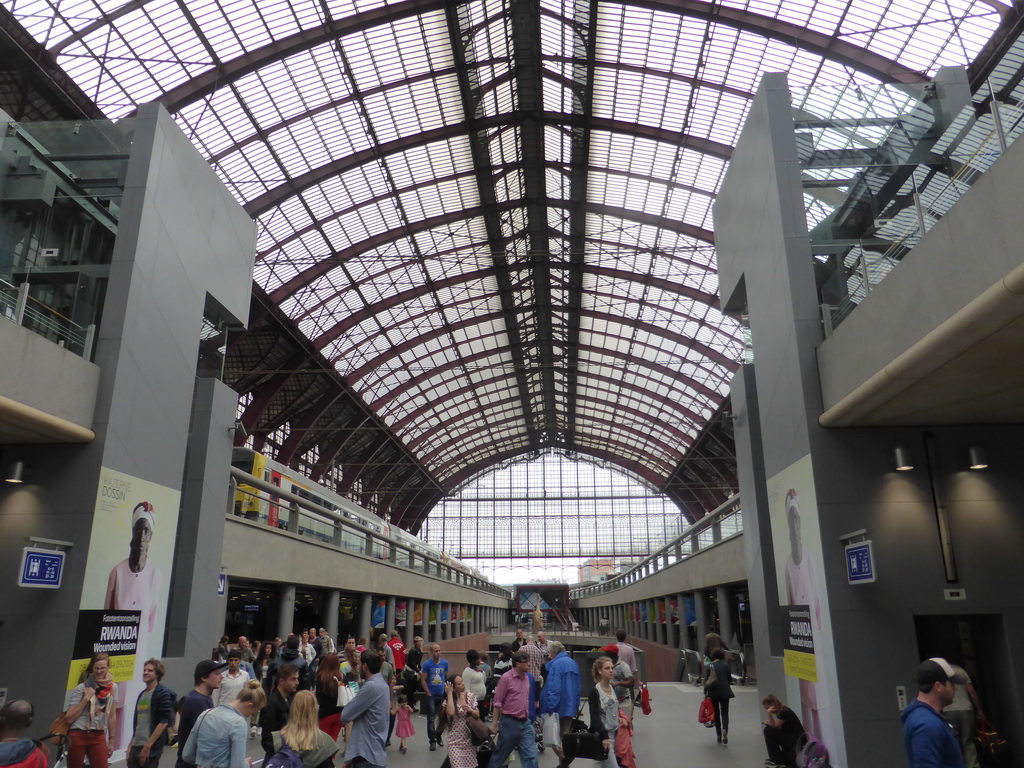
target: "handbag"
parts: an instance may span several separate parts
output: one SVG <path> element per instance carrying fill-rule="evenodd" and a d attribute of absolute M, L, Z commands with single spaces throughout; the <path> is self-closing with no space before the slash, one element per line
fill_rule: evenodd
<path fill-rule="evenodd" d="M 570 732 L 562 735 L 562 748 L 566 758 L 577 758 L 597 760 L 607 760 L 608 752 L 603 747 L 602 740 L 599 733 L 588 732 Z"/>
<path fill-rule="evenodd" d="M 495 747 L 494 743 L 489 737 L 487 741 L 476 747 L 477 761 L 478 768 L 488 768 L 493 751 Z"/>
<path fill-rule="evenodd" d="M 710 674 L 704 686 L 705 696 L 716 691 L 718 686 L 718 680 L 713 662 L 710 668 Z"/>
<path fill-rule="evenodd" d="M 345 684 L 340 686 L 339 684 L 337 698 L 337 706 L 344 707 L 354 699 L 357 691 L 353 691 L 352 684 Z"/>
<path fill-rule="evenodd" d="M 489 741 L 491 735 L 490 730 L 484 721 L 480 719 L 471 717 L 466 717 L 467 723 L 469 728 L 471 743 L 475 746 L 479 746 L 483 745 Z"/>
<path fill-rule="evenodd" d="M 66 719 L 66 711 L 64 711 L 51 723 L 47 736 L 42 739 L 57 750 L 59 754 L 63 756 L 65 747 L 68 746 L 70 725 Z"/>
<path fill-rule="evenodd" d="M 977 748 L 980 756 L 987 757 L 994 757 L 1004 755 L 1008 753 L 1009 747 L 1006 739 L 1002 737 L 992 724 L 985 718 L 981 718 L 975 733 L 974 739 L 977 743 Z"/>
<path fill-rule="evenodd" d="M 640 696 L 641 702 L 641 708 L 644 715 L 651 715 L 652 710 L 650 694 L 646 683 L 641 683 L 641 692 Z"/>

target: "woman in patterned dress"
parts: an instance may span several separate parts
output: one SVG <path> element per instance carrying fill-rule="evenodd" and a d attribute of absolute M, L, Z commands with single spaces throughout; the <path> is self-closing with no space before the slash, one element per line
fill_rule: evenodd
<path fill-rule="evenodd" d="M 456 674 L 449 677 L 449 681 L 445 685 L 446 704 L 445 711 L 449 731 L 447 743 L 451 768 L 477 768 L 477 751 L 472 743 L 469 727 L 467 723 L 468 718 L 480 719 L 477 700 L 473 693 L 467 691 L 461 676 Z"/>

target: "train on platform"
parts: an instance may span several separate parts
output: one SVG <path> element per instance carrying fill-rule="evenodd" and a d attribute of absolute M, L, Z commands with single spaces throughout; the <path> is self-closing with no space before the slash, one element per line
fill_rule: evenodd
<path fill-rule="evenodd" d="M 441 562 L 455 570 L 486 580 L 482 573 L 399 527 L 394 525 L 321 484 L 315 482 L 293 469 L 249 448 L 235 447 L 232 456 L 232 466 L 320 507 L 345 517 L 352 525 L 341 527 L 341 548 L 383 559 L 390 559 L 390 545 L 384 537 L 388 537 L 408 549 Z M 243 483 L 237 486 L 234 504 L 235 514 L 279 529 L 289 529 L 290 516 L 295 512 L 288 503 Z M 329 543 L 335 542 L 334 524 L 331 519 L 304 512 L 299 513 L 298 525 L 294 528 L 299 534 Z"/>

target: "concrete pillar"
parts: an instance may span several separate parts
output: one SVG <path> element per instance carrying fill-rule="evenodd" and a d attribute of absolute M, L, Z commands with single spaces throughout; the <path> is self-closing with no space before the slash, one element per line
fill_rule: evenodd
<path fill-rule="evenodd" d="M 703 652 L 703 637 L 709 632 L 710 622 L 710 613 L 706 593 L 699 590 L 694 592 L 695 609 L 696 617 L 696 643 L 698 652 Z"/>
<path fill-rule="evenodd" d="M 326 594 L 325 605 L 325 622 L 324 626 L 329 636 L 337 642 L 337 638 L 339 623 L 340 597 L 340 590 L 334 589 L 329 589 Z"/>
<path fill-rule="evenodd" d="M 421 634 L 424 639 L 425 644 L 431 642 L 430 625 L 430 617 L 431 601 L 427 600 L 423 600 L 423 607 L 421 627 Z"/>
<path fill-rule="evenodd" d="M 732 588 L 727 586 L 720 586 L 716 588 L 716 596 L 718 605 L 719 625 L 719 633 L 722 637 L 728 648 L 735 649 L 736 647 L 733 642 L 733 637 L 735 633 L 734 626 L 732 608 Z"/>
<path fill-rule="evenodd" d="M 293 632 L 294 616 L 294 611 L 296 588 L 294 585 L 282 585 L 280 589 L 280 601 L 278 617 L 277 635 L 284 640 Z"/>
<path fill-rule="evenodd" d="M 362 594 L 359 599 L 359 609 L 357 617 L 356 630 L 354 634 L 356 638 L 371 633 L 372 627 L 373 594 Z"/>
<path fill-rule="evenodd" d="M 413 647 L 415 634 L 414 620 L 416 601 L 412 598 L 406 598 L 406 624 L 403 635 L 403 642 L 406 647 L 410 649 Z"/>
<path fill-rule="evenodd" d="M 435 641 L 439 641 L 447 639 L 447 625 L 442 622 L 444 603 L 438 602 L 436 609 L 436 619 L 434 631 L 435 637 Z"/>
<path fill-rule="evenodd" d="M 396 625 L 396 597 L 392 595 L 388 597 L 386 603 L 385 626 L 385 631 L 388 635 L 389 638 Z"/>
<path fill-rule="evenodd" d="M 678 639 L 676 647 L 682 649 L 687 648 L 688 632 L 688 628 L 686 622 L 686 617 L 684 597 L 683 593 L 678 593 L 676 597 L 678 608 Z"/>

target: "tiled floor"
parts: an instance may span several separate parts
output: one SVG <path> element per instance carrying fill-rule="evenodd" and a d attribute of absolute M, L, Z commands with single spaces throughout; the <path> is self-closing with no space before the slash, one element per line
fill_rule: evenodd
<path fill-rule="evenodd" d="M 636 711 L 634 750 L 639 768 L 676 768 L 681 767 L 708 768 L 744 766 L 760 768 L 767 755 L 761 733 L 763 715 L 755 688 L 734 687 L 736 695 L 731 704 L 731 718 L 728 747 L 717 744 L 714 729 L 707 729 L 697 722 L 697 713 L 702 697 L 700 691 L 691 685 L 675 683 L 654 683 L 651 687 L 653 713 L 647 717 Z M 413 715 L 417 736 L 408 741 L 408 752 L 404 755 L 399 752 L 397 738 L 388 752 L 388 766 L 394 768 L 439 768 L 447 756 L 444 748 L 429 753 L 426 737 L 426 721 L 421 715 Z M 558 758 L 548 749 L 539 759 L 540 768 L 556 768 Z M 257 741 L 251 741 L 249 754 L 258 760 L 263 758 Z M 573 763 L 574 768 L 587 768 L 592 762 L 579 760 Z M 161 762 L 171 766 L 173 750 Z M 513 759 L 512 766 L 518 765 L 518 759 Z M 343 762 L 340 758 L 336 764 L 340 768 Z"/>

